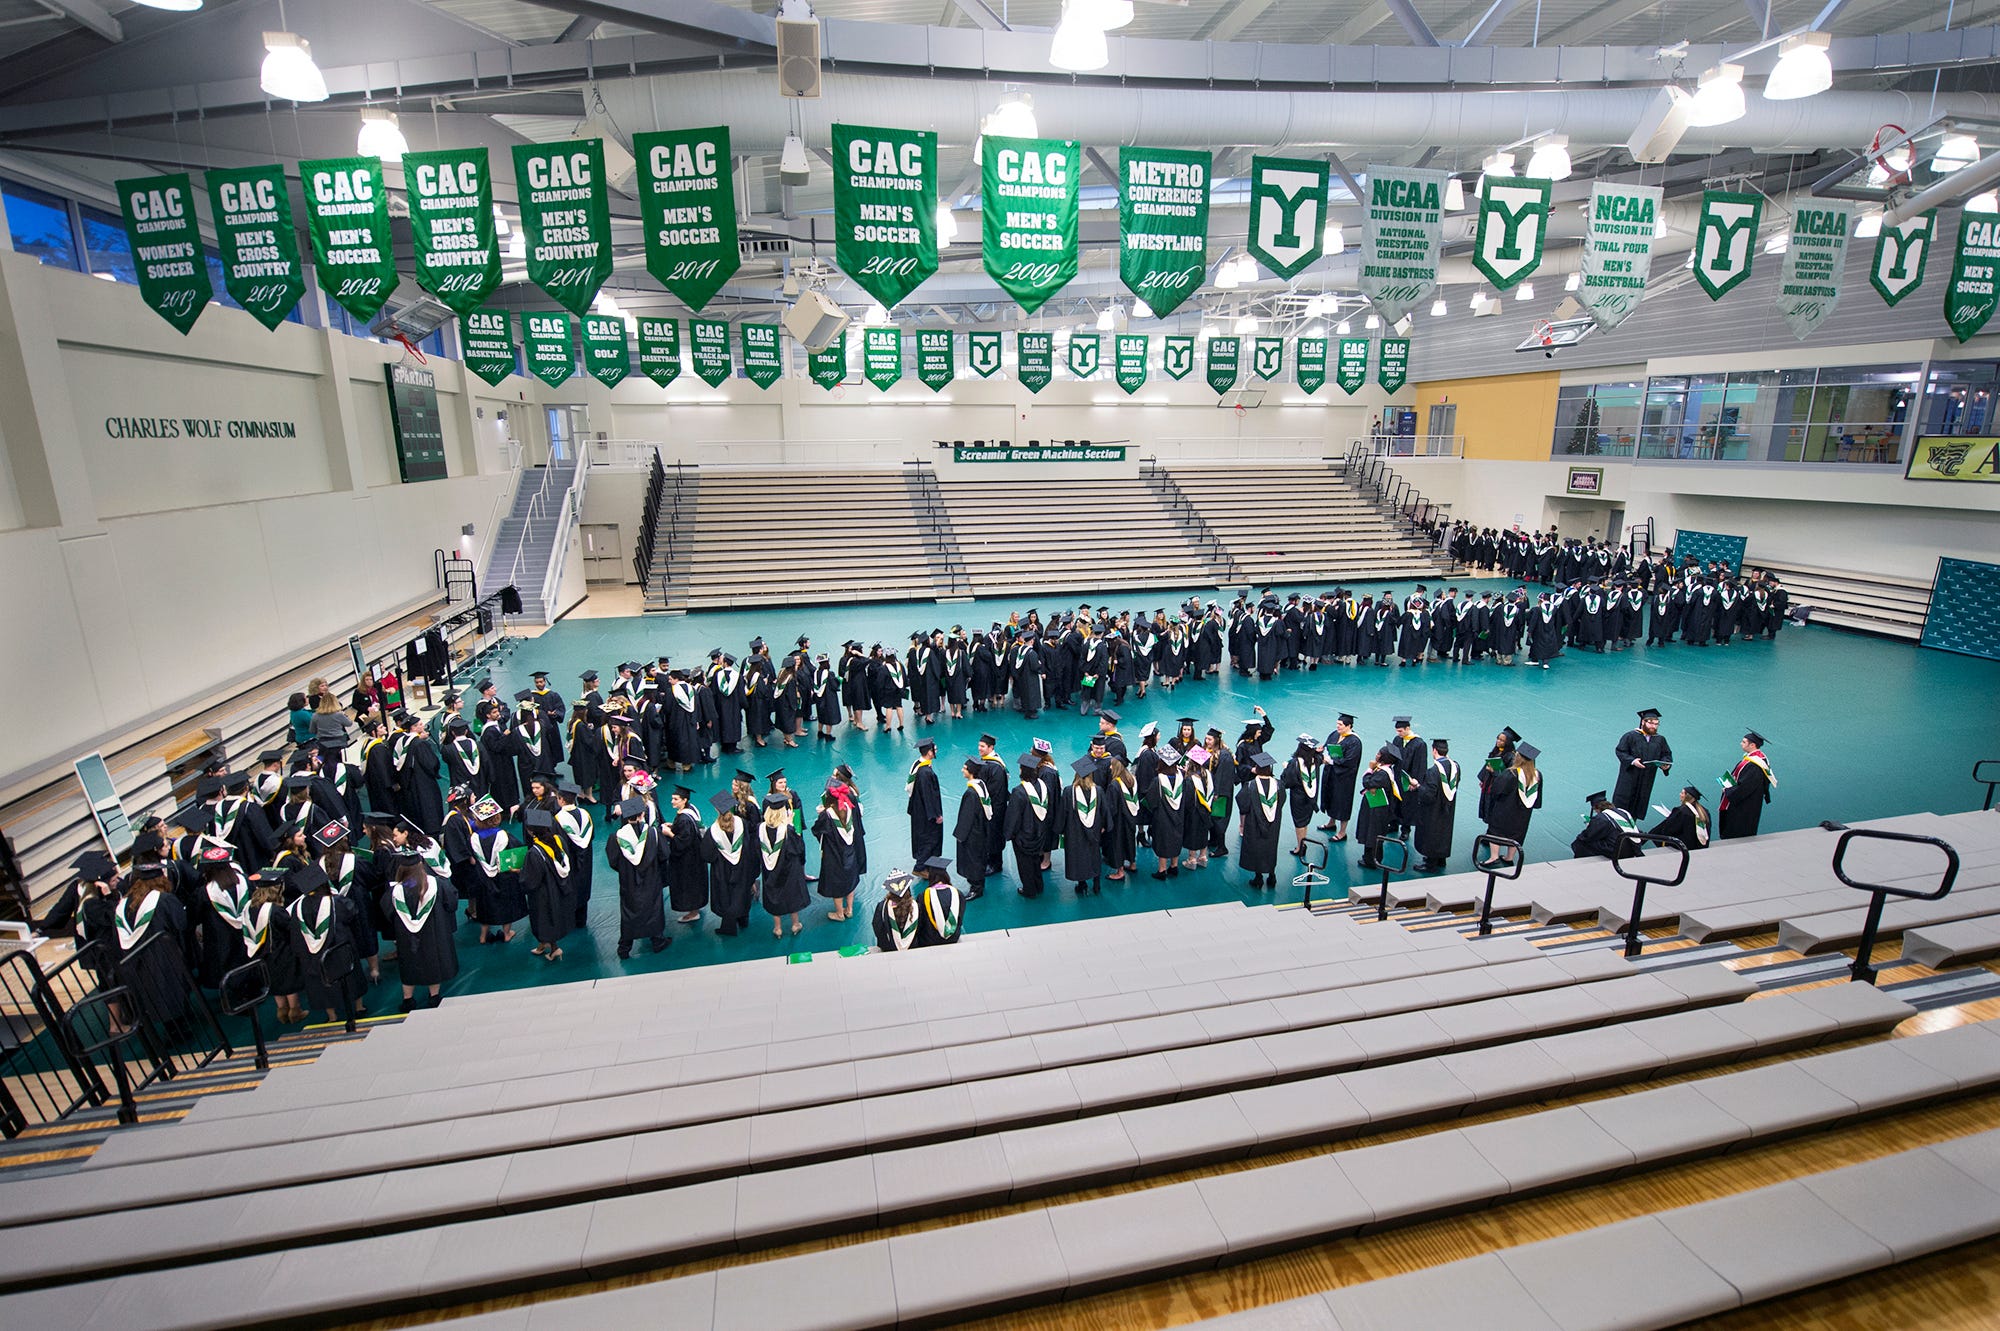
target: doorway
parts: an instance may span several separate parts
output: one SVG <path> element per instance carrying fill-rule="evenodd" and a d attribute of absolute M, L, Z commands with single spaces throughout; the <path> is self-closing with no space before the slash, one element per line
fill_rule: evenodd
<path fill-rule="evenodd" d="M 626 578 L 619 525 L 614 523 L 582 524 L 579 529 L 582 537 L 586 583 L 624 583 Z"/>
<path fill-rule="evenodd" d="M 549 444 L 549 455 L 552 463 L 574 462 L 578 451 L 587 441 L 588 421 L 587 408 L 580 404 L 564 404 L 545 407 Z"/>

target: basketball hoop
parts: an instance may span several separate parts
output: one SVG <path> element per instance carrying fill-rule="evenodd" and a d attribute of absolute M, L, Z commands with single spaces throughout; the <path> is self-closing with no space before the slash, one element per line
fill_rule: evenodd
<path fill-rule="evenodd" d="M 413 355 L 419 365 L 427 365 L 427 359 L 419 347 L 404 332 L 396 331 L 391 334 L 392 340 L 398 343 L 404 348 L 406 358 Z"/>
<path fill-rule="evenodd" d="M 1545 347 L 1553 344 L 1552 322 L 1545 319 L 1537 322 L 1531 336 L 1537 344 Z"/>
<path fill-rule="evenodd" d="M 1867 151 L 1867 158 L 1887 175 L 1885 185 L 1891 187 L 1911 184 L 1911 170 L 1915 156 L 1903 127 L 1893 124 L 1885 124 L 1876 131 Z M 1892 162 L 1891 157 L 1899 153 L 1902 159 L 1901 166 Z M 1882 146 L 1886 140 L 1895 146 L 1885 151 Z"/>

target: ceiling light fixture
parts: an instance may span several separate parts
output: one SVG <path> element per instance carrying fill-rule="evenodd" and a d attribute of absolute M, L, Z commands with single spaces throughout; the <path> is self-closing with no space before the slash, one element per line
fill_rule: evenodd
<path fill-rule="evenodd" d="M 1236 320 L 1233 326 L 1233 332 L 1237 335 L 1248 335 L 1255 334 L 1258 330 L 1259 322 L 1255 316 L 1246 314 Z"/>
<path fill-rule="evenodd" d="M 1794 36 L 1782 42 L 1780 58 L 1767 78 L 1763 96 L 1769 100 L 1792 100 L 1811 96 L 1831 88 L 1833 73 L 1829 55 L 1830 36 L 1826 33 L 1809 31 Z"/>
<path fill-rule="evenodd" d="M 1532 282 L 1523 282 L 1516 289 L 1516 301 L 1527 301 L 1533 299 L 1534 291 Z"/>
<path fill-rule="evenodd" d="M 1444 195 L 1443 206 L 1445 211 L 1454 212 L 1463 211 L 1466 205 L 1463 184 L 1457 176 L 1453 175 L 1447 179 Z"/>
<path fill-rule="evenodd" d="M 1946 135 L 1935 152 L 1932 163 L 1933 169 L 1942 175 L 1955 172 L 1971 164 L 1981 156 L 1978 141 L 1968 134 L 1955 133 Z"/>
<path fill-rule="evenodd" d="M 1514 175 L 1515 155 L 1507 151 L 1498 151 L 1485 158 L 1482 167 L 1482 172 L 1478 185 L 1478 193 L 1482 198 L 1486 181 L 1489 176 L 1510 177 Z"/>
<path fill-rule="evenodd" d="M 1305 327 L 1301 336 L 1310 339 L 1323 339 L 1326 335 L 1324 326 L 1319 324 L 1313 324 Z"/>
<path fill-rule="evenodd" d="M 399 127 L 398 116 L 393 112 L 364 106 L 359 113 L 361 122 L 356 149 L 358 155 L 376 157 L 385 162 L 399 162 L 408 150 L 408 143 Z"/>
<path fill-rule="evenodd" d="M 1343 224 L 1333 223 L 1326 227 L 1324 234 L 1324 253 L 1330 256 L 1342 254 L 1346 245 Z"/>
<path fill-rule="evenodd" d="M 1050 63 L 1058 68 L 1078 72 L 1091 72 L 1108 65 L 1108 46 L 1104 29 L 1094 25 L 1089 16 L 1089 7 L 1085 0 L 1072 0 L 1064 6 L 1062 18 L 1052 37 L 1049 58 Z"/>
<path fill-rule="evenodd" d="M 1217 288 L 1227 290 L 1237 288 L 1241 283 L 1236 264 L 1232 258 L 1221 262 L 1217 267 L 1214 278 L 1214 284 Z"/>
<path fill-rule="evenodd" d="M 1364 325 L 1365 330 L 1374 330 L 1379 329 L 1381 325 L 1381 321 L 1378 315 L 1372 312 L 1366 317 Z"/>
<path fill-rule="evenodd" d="M 1856 238 L 1870 238 L 1879 236 L 1883 222 L 1883 215 L 1879 209 L 1862 215 L 1857 223 L 1854 234 Z"/>
<path fill-rule="evenodd" d="M 1725 62 L 1711 68 L 1703 74 L 1689 107 L 1689 126 L 1699 128 L 1711 128 L 1731 123 L 1745 116 L 1746 106 L 1742 87 L 1743 65 Z"/>
<path fill-rule="evenodd" d="M 1351 326 L 1350 322 L 1346 320 L 1342 320 L 1338 324 L 1335 331 L 1337 336 L 1348 336 L 1351 332 Z"/>
<path fill-rule="evenodd" d="M 939 245 L 948 245 L 956 239 L 958 232 L 958 224 L 949 202 L 941 200 L 936 207 L 935 222 L 936 238 Z"/>
<path fill-rule="evenodd" d="M 202 8 L 203 0 L 136 0 L 136 3 L 149 8 L 172 12 L 195 12 Z"/>
<path fill-rule="evenodd" d="M 1579 291 L 1582 283 L 1582 273 L 1578 271 L 1568 275 L 1565 284 L 1565 291 L 1572 292 Z"/>
<path fill-rule="evenodd" d="M 1103 31 L 1111 31 L 1127 26 L 1134 18 L 1134 0 L 1070 0 L 1070 10 L 1079 12 L 1076 17 Z"/>
<path fill-rule="evenodd" d="M 1116 327 L 1116 306 L 1109 306 L 1097 313 L 1095 321 L 1095 326 L 1098 331 L 1110 332 Z"/>
<path fill-rule="evenodd" d="M 1435 317 L 1444 317 L 1447 312 L 1447 306 L 1444 298 L 1441 294 L 1434 301 L 1430 309 L 1430 316 Z"/>
<path fill-rule="evenodd" d="M 508 235 L 512 229 L 510 224 L 499 205 L 495 204 L 493 208 L 494 227 L 496 236 L 504 237 Z"/>
<path fill-rule="evenodd" d="M 1995 190 L 1988 190 L 1968 198 L 1963 206 L 1965 213 L 1992 214 L 2000 211 L 2000 197 Z"/>
<path fill-rule="evenodd" d="M 1567 136 L 1559 134 L 1550 134 L 1537 142 L 1528 162 L 1526 173 L 1529 177 L 1557 181 L 1568 178 L 1572 173 L 1572 162 L 1567 147 Z"/>
<path fill-rule="evenodd" d="M 310 56 L 310 42 L 294 33 L 267 31 L 262 35 L 267 53 L 261 69 L 260 88 L 271 97 L 298 102 L 317 102 L 326 100 L 329 94 L 323 75 Z"/>

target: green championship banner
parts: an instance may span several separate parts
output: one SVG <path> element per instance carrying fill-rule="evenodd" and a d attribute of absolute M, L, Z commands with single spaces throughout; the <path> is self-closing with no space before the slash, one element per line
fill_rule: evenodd
<path fill-rule="evenodd" d="M 1601 327 L 1614 328 L 1639 307 L 1645 291 L 1663 194 L 1661 187 L 1616 185 L 1599 180 L 1593 187 L 1577 298 Z"/>
<path fill-rule="evenodd" d="M 1444 171 L 1371 166 L 1368 170 L 1367 201 L 1358 285 L 1386 322 L 1394 323 L 1428 297 L 1438 282 L 1442 223 L 1442 205 L 1446 176 Z"/>
<path fill-rule="evenodd" d="M 1075 277 L 1078 266 L 1078 184 L 1081 173 L 1080 148 L 1075 141 L 986 136 L 982 142 L 983 259 L 985 271 L 1029 314 Z"/>
<path fill-rule="evenodd" d="M 902 372 L 902 351 L 900 329 L 895 327 L 870 327 L 863 330 L 863 375 L 873 386 L 885 391 L 900 379 Z"/>
<path fill-rule="evenodd" d="M 515 371 L 515 351 L 511 330 L 511 318 L 507 311 L 481 308 L 461 315 L 460 336 L 464 365 L 486 383 L 496 387 Z"/>
<path fill-rule="evenodd" d="M 1981 330 L 1995 310 L 1996 292 L 2000 292 L 2000 216 L 1970 213 L 1961 215 L 1956 252 L 1943 310 L 1957 340 L 1965 342 Z"/>
<path fill-rule="evenodd" d="M 1071 335 L 1068 344 L 1067 361 L 1071 374 L 1080 379 L 1088 379 L 1097 373 L 1101 362 L 1101 336 L 1095 332 L 1076 332 Z"/>
<path fill-rule="evenodd" d="M 549 144 L 517 144 L 513 151 L 526 247 L 526 267 L 528 278 L 560 304 L 580 316 L 586 313 L 613 266 L 613 252 L 602 139 L 591 139 Z"/>
<path fill-rule="evenodd" d="M 1697 281 L 1712 300 L 1717 300 L 1748 278 L 1757 248 L 1756 240 L 1761 218 L 1763 196 L 1753 193 L 1709 190 L 1704 193 L 1697 226 L 1693 272 Z"/>
<path fill-rule="evenodd" d="M 1323 337 L 1301 337 L 1297 340 L 1295 378 L 1299 387 L 1309 395 L 1316 393 L 1326 381 L 1327 339 Z"/>
<path fill-rule="evenodd" d="M 1915 441 L 1905 475 L 1908 480 L 1986 483 L 2000 483 L 2000 438 L 1959 436 L 1922 436 Z"/>
<path fill-rule="evenodd" d="M 1282 372 L 1284 357 L 1284 340 L 1278 337 L 1258 337 L 1253 344 L 1252 369 L 1257 378 L 1268 381 L 1275 378 Z"/>
<path fill-rule="evenodd" d="M 1191 335 L 1181 336 L 1164 336 L 1163 343 L 1162 370 L 1171 380 L 1182 380 L 1191 372 L 1195 363 L 1195 338 Z"/>
<path fill-rule="evenodd" d="M 1366 383 L 1370 353 L 1369 339 L 1362 337 L 1342 337 L 1337 340 L 1335 377 L 1337 385 L 1345 392 L 1352 396 Z"/>
<path fill-rule="evenodd" d="M 740 338 L 744 376 L 761 389 L 767 390 L 783 373 L 783 361 L 780 345 L 778 324 L 740 324 Z"/>
<path fill-rule="evenodd" d="M 1021 331 L 1017 333 L 1017 377 L 1020 383 L 1032 393 L 1037 393 L 1051 381 L 1053 372 L 1053 333 Z"/>
<path fill-rule="evenodd" d="M 457 314 L 478 308 L 501 283 L 501 261 L 495 224 L 491 175 L 487 148 L 405 153 L 402 163 L 407 190 L 417 281 Z"/>
<path fill-rule="evenodd" d="M 729 128 L 720 127 L 641 133 L 633 136 L 633 149 L 637 162 L 637 180 L 647 268 L 659 283 L 691 310 L 701 311 L 740 266 Z"/>
<path fill-rule="evenodd" d="M 1543 257 L 1552 184 L 1548 179 L 1488 176 L 1482 189 L 1472 261 L 1475 269 L 1488 278 L 1498 290 L 1509 290 L 1537 270 Z"/>
<path fill-rule="evenodd" d="M 1115 340 L 1115 376 L 1118 386 L 1129 395 L 1136 392 L 1146 381 L 1148 369 L 1148 336 L 1143 334 L 1118 334 Z"/>
<path fill-rule="evenodd" d="M 1832 313 L 1838 301 L 1855 214 L 1853 203 L 1830 200 L 1799 204 L 1794 211 L 1791 237 L 1783 259 L 1777 293 L 1777 309 L 1797 338 L 1804 340 Z"/>
<path fill-rule="evenodd" d="M 226 291 L 268 329 L 276 329 L 298 302 L 306 288 L 283 168 L 274 166 L 233 169 L 213 168 L 205 172 Z"/>
<path fill-rule="evenodd" d="M 1225 393 L 1236 384 L 1239 374 L 1240 340 L 1237 336 L 1217 336 L 1208 339 L 1206 345 L 1206 377 L 1211 388 L 1218 393 Z"/>
<path fill-rule="evenodd" d="M 190 178 L 186 173 L 118 181 L 123 224 L 134 259 L 142 301 L 185 336 L 201 315 L 213 293 L 199 230 Z"/>
<path fill-rule="evenodd" d="M 1924 278 L 1928 255 L 1935 237 L 1936 211 L 1932 209 L 1892 226 L 1884 223 L 1877 238 L 1870 269 L 1870 282 L 1886 304 L 1892 306 L 1920 286 Z"/>
<path fill-rule="evenodd" d="M 1002 334 L 997 331 L 972 331 L 967 336 L 969 366 L 981 377 L 990 378 L 1001 369 L 1003 357 L 1002 348 Z"/>
<path fill-rule="evenodd" d="M 826 348 L 808 354 L 808 375 L 813 382 L 825 389 L 830 390 L 842 383 L 848 371 L 847 344 L 847 334 L 844 328 Z"/>
<path fill-rule="evenodd" d="M 1253 157 L 1251 174 L 1248 249 L 1254 258 L 1277 277 L 1290 280 L 1321 256 L 1326 222 L 1329 164 L 1324 160 Z"/>
<path fill-rule="evenodd" d="M 917 377 L 918 381 L 935 392 L 940 391 L 950 383 L 955 375 L 953 336 L 949 330 L 919 330 L 917 334 Z"/>
<path fill-rule="evenodd" d="M 1380 342 L 1380 351 L 1377 375 L 1379 384 L 1389 393 L 1396 393 L 1407 381 L 1410 342 L 1409 338 L 1382 338 Z"/>
<path fill-rule="evenodd" d="M 572 346 L 572 320 L 570 314 L 559 312 L 527 312 L 522 316 L 526 365 L 529 373 L 553 388 L 570 379 L 574 369 L 574 354 Z"/>
<path fill-rule="evenodd" d="M 678 378 L 682 370 L 680 325 L 677 319 L 670 317 L 641 317 L 638 321 L 638 367 L 641 373 L 661 387 L 666 387 Z"/>
<path fill-rule="evenodd" d="M 728 322 L 720 320 L 689 319 L 690 356 L 693 369 L 697 376 L 712 387 L 719 387 L 730 377 L 732 370 L 729 330 Z"/>
<path fill-rule="evenodd" d="M 374 156 L 300 161 L 299 165 L 309 233 L 322 291 L 362 323 L 372 320 L 398 284 L 386 189 L 380 161 Z"/>
<path fill-rule="evenodd" d="M 1080 462 L 1122 462 L 1126 460 L 1129 445 L 1122 444 L 1093 445 L 1086 441 L 1052 441 L 1020 445 L 1009 443 L 985 446 L 957 443 L 953 449 L 953 462 L 973 464 Z"/>
<path fill-rule="evenodd" d="M 888 311 L 937 270 L 938 256 L 935 225 L 937 137 L 935 132 L 837 125 L 832 128 L 835 262 L 859 286 Z"/>
<path fill-rule="evenodd" d="M 1211 158 L 1210 152 L 1126 147 L 1120 150 L 1120 276 L 1126 288 L 1157 317 L 1164 318 L 1202 285 L 1206 270 Z"/>
<path fill-rule="evenodd" d="M 583 317 L 583 356 L 586 373 L 609 388 L 614 387 L 626 377 L 630 370 L 627 324 L 623 317 L 591 314 Z"/>

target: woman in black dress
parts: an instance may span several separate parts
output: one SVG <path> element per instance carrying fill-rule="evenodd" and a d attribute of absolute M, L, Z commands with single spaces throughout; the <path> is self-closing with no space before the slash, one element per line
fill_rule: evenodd
<path fill-rule="evenodd" d="M 1507 839 L 1524 846 L 1533 811 L 1542 803 L 1542 778 L 1537 766 L 1540 750 L 1530 743 L 1517 743 L 1512 764 L 1495 775 L 1491 788 L 1485 829 L 1488 835 Z M 1511 851 L 1503 851 L 1499 857 L 1501 863 L 1512 863 L 1514 856 Z"/>
<path fill-rule="evenodd" d="M 804 927 L 800 916 L 810 903 L 810 895 L 805 879 L 805 849 L 787 796 L 774 792 L 764 797 L 757 838 L 761 875 L 761 897 L 764 908 L 773 917 L 773 937 L 783 937 L 785 917 L 790 917 L 790 933 L 798 934 Z"/>
<path fill-rule="evenodd" d="M 668 947 L 663 890 L 668 835 L 650 826 L 642 803 L 628 800 L 609 811 L 619 824 L 607 843 L 606 856 L 617 877 L 619 886 L 620 930 L 617 954 L 620 960 L 629 960 L 634 942 L 648 940 L 656 953 Z"/>
<path fill-rule="evenodd" d="M 721 922 L 717 932 L 725 936 L 736 936 L 748 920 L 757 889 L 759 870 L 758 858 L 751 845 L 752 834 L 745 829 L 735 794 L 722 792 L 710 800 L 718 816 L 702 839 L 702 853 L 710 871 L 709 902 Z"/>
<path fill-rule="evenodd" d="M 1237 801 L 1240 825 L 1238 864 L 1252 874 L 1250 886 L 1275 888 L 1275 870 L 1281 825 L 1285 816 L 1286 795 L 1274 772 L 1274 760 L 1260 749 L 1246 755 L 1239 765 L 1243 785 Z"/>
<path fill-rule="evenodd" d="M 403 996 L 402 1011 L 413 1010 L 416 988 L 425 988 L 434 1003 L 443 986 L 457 976 L 459 965 L 454 938 L 458 896 L 449 880 L 436 878 L 426 870 L 420 854 L 404 846 L 393 850 L 390 883 L 384 894 L 384 912 L 390 917 Z"/>
<path fill-rule="evenodd" d="M 1072 764 L 1073 779 L 1064 802 L 1062 843 L 1064 875 L 1078 895 L 1101 892 L 1100 878 L 1104 864 L 1103 840 L 1107 819 L 1103 797 L 1095 782 L 1095 763 L 1090 758 L 1079 758 Z"/>
<path fill-rule="evenodd" d="M 519 876 L 528 900 L 530 927 L 538 943 L 532 953 L 551 963 L 562 960 L 561 940 L 575 927 L 576 905 L 572 866 L 568 846 L 555 825 L 554 816 L 547 808 L 531 807 L 522 816 L 526 845 Z"/>
<path fill-rule="evenodd" d="M 693 791 L 685 786 L 675 786 L 669 796 L 671 816 L 659 829 L 664 838 L 665 872 L 669 904 L 678 914 L 678 923 L 697 923 L 708 904 L 708 874 L 702 851 L 704 830 L 698 811 L 692 807 Z M 644 806 L 635 812 L 642 822 L 648 821 Z"/>
<path fill-rule="evenodd" d="M 316 867 L 299 871 L 290 882 L 299 894 L 288 909 L 293 922 L 305 1004 L 325 1011 L 328 1021 L 344 1020 L 343 997 L 356 1016 L 367 1015 L 362 1001 L 367 989 L 367 975 L 360 964 L 350 965 L 340 979 L 330 983 L 325 974 L 325 964 L 344 955 L 359 957 L 364 934 L 372 940 L 374 930 L 351 898 L 338 891 L 323 871 Z"/>
<path fill-rule="evenodd" d="M 845 787 L 829 787 L 822 795 L 812 830 L 821 850 L 820 872 L 817 887 L 818 894 L 833 901 L 828 918 L 837 921 L 851 920 L 853 913 L 853 896 L 859 880 L 861 840 L 858 812 L 847 798 Z"/>

